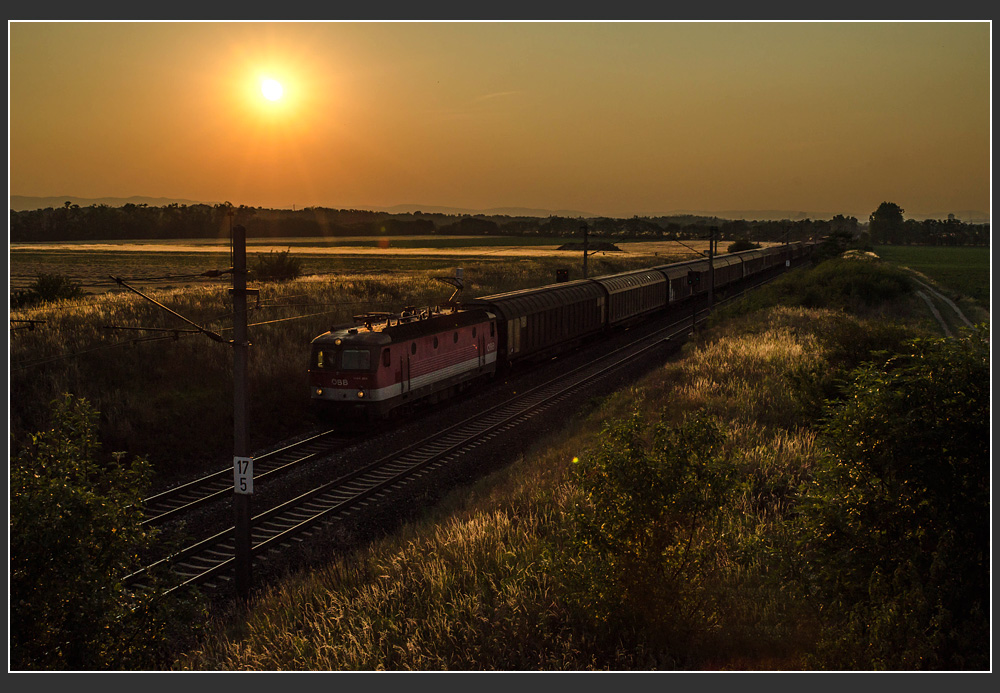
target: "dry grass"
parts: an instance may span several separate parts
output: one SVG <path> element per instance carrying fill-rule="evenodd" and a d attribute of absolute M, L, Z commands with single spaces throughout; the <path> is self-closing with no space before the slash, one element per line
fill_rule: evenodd
<path fill-rule="evenodd" d="M 50 304 L 12 313 L 11 318 L 45 321 L 34 329 L 11 332 L 10 344 L 11 429 L 17 440 L 47 426 L 48 404 L 65 391 L 89 399 L 101 413 L 101 435 L 105 450 L 149 456 L 163 482 L 215 467 L 232 452 L 232 357 L 230 348 L 200 335 L 144 332 L 105 329 L 106 325 L 190 330 L 191 326 L 131 292 L 125 290 Z M 310 276 L 288 283 L 252 283 L 260 292 L 260 301 L 250 301 L 250 335 L 251 447 L 257 450 L 285 437 L 301 433 L 312 424 L 305 376 L 311 339 L 336 325 L 351 321 L 353 315 L 369 311 L 397 311 L 407 305 L 433 305 L 447 299 L 453 290 L 434 278 L 453 275 L 454 267 L 442 269 L 398 263 L 381 271 L 342 269 L 334 273 Z M 226 284 L 219 280 L 198 287 L 151 289 L 142 284 L 140 290 L 177 313 L 227 339 L 231 338 L 232 307 Z M 464 262 L 465 298 L 551 283 L 559 262 L 550 258 L 540 260 Z M 607 273 L 629 269 L 633 261 L 603 260 L 593 263 L 598 270 Z M 135 342 L 138 338 L 157 337 L 155 342 Z"/>
<path fill-rule="evenodd" d="M 27 288 L 41 273 L 67 276 L 88 292 L 101 293 L 115 289 L 111 275 L 158 289 L 197 289 L 215 281 L 196 277 L 207 270 L 230 267 L 229 246 L 206 243 L 187 246 L 178 241 L 142 244 L 14 244 L 10 250 L 9 290 Z M 422 247 L 380 247 L 376 239 L 368 239 L 365 247 L 316 247 L 316 243 L 296 243 L 294 238 L 280 245 L 251 245 L 248 249 L 248 266 L 253 267 L 257 259 L 270 253 L 289 250 L 291 257 L 302 261 L 303 274 L 321 279 L 333 275 L 372 273 L 380 276 L 435 269 L 450 274 L 454 267 L 466 267 L 473 271 L 490 267 L 513 269 L 546 277 L 541 283 L 551 282 L 557 268 L 569 268 L 574 279 L 582 275 L 582 258 L 579 252 L 557 251 L 557 245 L 535 247 L 528 238 L 519 246 L 506 245 L 519 239 L 495 238 L 496 246 L 475 246 L 484 239 L 459 239 L 440 237 Z M 602 272 L 651 266 L 692 257 L 692 251 L 676 243 L 641 244 L 624 244 L 624 252 L 599 254 L 589 260 Z M 420 244 L 412 239 L 397 238 L 390 243 Z M 458 247 L 433 247 L 433 243 L 454 243 Z"/>
<path fill-rule="evenodd" d="M 539 544 L 523 541 L 538 531 L 537 518 L 498 511 L 438 526 L 429 537 L 410 541 L 397 552 L 371 556 L 350 573 L 338 567 L 319 572 L 271 597 L 285 606 L 278 609 L 254 609 L 239 647 L 225 652 L 212 666 L 227 669 L 308 670 L 456 669 L 558 667 L 559 661 L 538 660 L 535 652 L 545 644 L 543 640 L 524 641 L 524 635 L 559 616 L 545 609 L 552 602 L 554 587 L 545 575 L 532 570 L 531 558 L 540 559 Z M 336 592 L 322 588 L 331 581 L 341 586 Z M 197 657 L 214 657 L 207 651 Z"/>
<path fill-rule="evenodd" d="M 586 657 L 587 643 L 578 642 L 565 609 L 560 604 L 558 579 L 544 568 L 552 563 L 548 532 L 558 520 L 550 506 L 535 506 L 540 488 L 557 506 L 565 501 L 566 486 L 560 482 L 569 459 L 565 451 L 550 451 L 529 463 L 523 460 L 492 478 L 491 482 L 453 493 L 434 513 L 431 521 L 405 527 L 397 535 L 361 553 L 332 563 L 328 568 L 297 576 L 268 592 L 250 611 L 215 623 L 218 637 L 207 639 L 203 648 L 178 658 L 176 669 L 215 670 L 572 670 L 598 666 Z"/>
<path fill-rule="evenodd" d="M 821 451 L 794 395 L 791 372 L 824 367 L 829 352 L 819 334 L 832 320 L 858 320 L 823 310 L 777 308 L 757 323 L 742 320 L 703 335 L 681 360 L 667 364 L 641 382 L 606 399 L 584 421 L 574 421 L 503 470 L 470 487 L 456 490 L 425 519 L 357 554 L 336 559 L 329 568 L 293 578 L 264 595 L 251 611 L 220 618 L 203 647 L 177 659 L 176 669 L 225 670 L 433 670 L 442 669 L 569 670 L 658 668 L 668 661 L 688 669 L 739 670 L 802 668 L 816 637 L 814 620 L 778 576 L 780 551 L 792 540 L 787 514 Z M 725 453 L 742 481 L 714 530 L 695 534 L 698 543 L 728 537 L 702 581 L 688 585 L 709 614 L 690 651 L 670 661 L 622 632 L 616 648 L 574 605 L 573 589 L 590 568 L 576 559 L 571 518 L 583 498 L 568 474 L 573 457 L 587 457 L 598 443 L 602 422 L 638 412 L 650 422 L 696 410 L 709 410 L 722 424 L 726 434 Z"/>

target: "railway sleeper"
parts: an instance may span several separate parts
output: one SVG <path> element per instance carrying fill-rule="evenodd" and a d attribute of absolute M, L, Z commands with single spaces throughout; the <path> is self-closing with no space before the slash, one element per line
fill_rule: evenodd
<path fill-rule="evenodd" d="M 228 560 L 233 557 L 233 553 L 227 553 L 211 549 L 210 549 L 205 552 L 206 554 L 213 557 L 217 562 L 222 562 Z"/>

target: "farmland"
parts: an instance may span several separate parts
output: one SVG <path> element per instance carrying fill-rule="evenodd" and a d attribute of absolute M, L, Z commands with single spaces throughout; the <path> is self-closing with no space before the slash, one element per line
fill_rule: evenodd
<path fill-rule="evenodd" d="M 170 329 L 191 327 L 108 279 L 114 274 L 187 319 L 228 337 L 230 325 L 229 277 L 196 277 L 205 270 L 229 268 L 228 246 L 217 243 L 150 243 L 151 249 L 127 243 L 90 248 L 75 244 L 10 249 L 12 288 L 24 285 L 39 273 L 62 274 L 82 284 L 89 295 L 11 313 L 11 318 L 44 321 L 36 327 L 11 332 L 11 431 L 19 438 L 46 427 L 48 403 L 66 391 L 89 399 L 101 413 L 101 438 L 107 448 L 150 456 L 161 481 L 186 477 L 224 458 L 231 440 L 231 356 L 227 347 L 190 333 L 144 332 L 136 328 Z M 304 276 L 292 282 L 250 284 L 260 290 L 260 301 L 250 304 L 251 339 L 252 445 L 260 447 L 301 431 L 310 424 L 304 382 L 309 340 L 367 310 L 398 310 L 407 305 L 430 305 L 447 299 L 452 290 L 433 279 L 453 275 L 456 267 L 463 267 L 466 297 L 552 283 L 557 268 L 569 268 L 571 280 L 582 277 L 579 253 L 564 253 L 547 246 L 455 249 L 385 249 L 374 239 L 366 246 L 339 253 L 330 247 L 298 246 L 292 253 L 303 261 Z M 590 257 L 591 274 L 608 274 L 685 257 L 692 252 L 683 247 L 674 257 L 661 250 L 608 253 Z M 270 245 L 250 245 L 251 268 L 256 255 L 275 249 Z"/>
<path fill-rule="evenodd" d="M 780 306 L 750 301 L 693 340 L 680 359 L 655 370 L 647 379 L 589 408 L 542 440 L 527 442 L 510 468 L 449 496 L 428 518 L 326 568 L 294 576 L 245 612 L 220 614 L 198 644 L 147 665 L 189 669 L 422 669 L 455 668 L 632 669 L 977 668 L 983 662 L 980 612 L 963 615 L 959 635 L 975 646 L 926 628 L 922 591 L 908 588 L 886 604 L 858 600 L 843 619 L 839 609 L 817 609 L 819 597 L 840 603 L 840 557 L 820 540 L 829 534 L 824 515 L 805 516 L 793 500 L 807 492 L 836 511 L 842 489 L 818 473 L 831 455 L 820 435 L 825 405 L 855 366 L 879 349 L 903 349 L 910 336 L 926 335 L 921 322 L 902 320 L 925 309 L 911 297 L 894 295 L 891 263 L 851 265 L 842 261 L 805 276 L 790 276 L 770 293 Z M 93 294 L 12 314 L 45 322 L 35 329 L 11 332 L 10 416 L 15 445 L 33 431 L 47 430 L 46 403 L 69 391 L 96 404 L 103 450 L 149 456 L 159 483 L 175 481 L 219 465 L 231 449 L 231 350 L 195 334 L 144 343 L 105 325 L 174 327 L 179 323 L 150 302 L 101 280 L 106 273 L 131 279 L 159 301 L 201 325 L 228 335 L 228 279 L 193 279 L 190 275 L 229 265 L 224 244 L 171 244 L 97 249 L 61 244 L 58 249 L 18 248 L 10 252 L 15 270 L 30 278 L 27 263 L 92 283 Z M 468 296 L 549 283 L 558 267 L 581 277 L 579 255 L 544 246 L 440 248 L 386 248 L 375 243 L 343 249 L 252 245 L 250 255 L 293 247 L 308 276 L 284 283 L 257 283 L 262 299 L 251 311 L 251 447 L 256 450 L 309 427 L 303 374 L 308 339 L 359 311 L 438 301 L 451 291 L 433 280 L 463 266 Z M 705 488 L 667 485 L 655 506 L 695 508 L 680 521 L 668 515 L 650 524 L 655 544 L 615 535 L 601 552 L 584 530 L 614 528 L 614 523 L 589 521 L 606 489 L 592 483 L 633 469 L 632 456 L 670 468 L 695 462 L 713 481 Z M 689 257 L 691 251 L 630 243 L 625 251 L 591 257 L 592 276 Z M 893 632 L 861 637 L 851 631 L 855 618 L 883 619 L 915 600 L 919 608 L 905 636 L 916 645 L 898 650 Z M 958 599 L 979 598 L 977 556 L 942 542 L 938 553 L 964 576 Z M 983 396 L 972 399 L 956 438 L 971 450 L 960 454 L 973 466 L 980 458 Z M 959 529 L 980 527 L 982 479 L 972 473 Z M 973 338 L 975 361 L 964 380 L 981 390 L 981 337 Z M 924 407 L 920 434 L 943 435 L 935 407 Z M 903 555 L 912 571 L 923 570 L 926 550 Z M 796 536 L 811 538 L 810 553 L 796 552 Z M 667 568 L 682 579 L 665 583 L 657 578 Z M 905 414 L 921 400 L 903 396 Z M 692 458 L 671 456 L 690 443 Z M 643 443 L 637 449 L 616 449 L 624 441 Z M 715 431 L 701 448 L 699 430 Z M 647 449 L 643 441 L 655 434 L 661 442 Z M 787 575 L 812 576 L 813 585 Z"/>
<path fill-rule="evenodd" d="M 224 456 L 230 426 L 227 399 L 230 386 L 227 349 L 196 336 L 135 331 L 139 328 L 173 329 L 190 327 L 109 279 L 117 276 L 194 322 L 226 336 L 230 326 L 229 277 L 201 278 L 204 271 L 229 268 L 229 245 L 224 239 L 114 243 L 13 244 L 10 249 L 10 289 L 22 289 L 40 274 L 63 275 L 83 285 L 84 297 L 17 312 L 10 317 L 45 321 L 35 329 L 11 332 L 11 426 L 16 435 L 42 429 L 47 403 L 66 390 L 91 399 L 102 413 L 102 434 L 105 444 L 173 462 L 160 470 L 166 476 L 183 475 Z M 248 250 L 250 266 L 261 255 L 287 249 L 303 263 L 303 277 L 290 283 L 250 283 L 261 289 L 260 300 L 251 304 L 255 422 L 255 443 L 260 445 L 296 431 L 307 414 L 301 389 L 309 339 L 365 310 L 392 310 L 444 300 L 451 290 L 433 280 L 463 267 L 466 297 L 552 283 L 557 269 L 567 268 L 571 279 L 582 278 L 581 253 L 557 250 L 563 239 L 425 236 L 400 238 L 286 239 L 280 246 L 269 240 L 251 240 Z M 961 292 L 962 283 L 985 292 L 988 307 L 988 261 L 983 249 L 886 247 L 878 249 L 889 261 L 896 259 Z M 681 260 L 708 249 L 705 241 L 616 242 L 621 251 L 596 254 L 588 260 L 591 277 Z M 987 310 L 971 305 L 970 317 L 979 322 Z"/>
<path fill-rule="evenodd" d="M 497 266 L 514 259 L 532 259 L 552 268 L 547 277 L 553 277 L 556 267 L 570 267 L 572 279 L 581 276 L 581 253 L 557 250 L 566 239 L 535 237 L 462 237 L 413 236 L 409 237 L 347 237 L 335 239 L 291 238 L 278 243 L 272 239 L 248 240 L 248 259 L 251 265 L 257 255 L 288 250 L 303 262 L 304 274 L 317 276 L 358 272 L 383 274 L 423 270 L 439 271 L 470 263 Z M 40 274 L 63 274 L 80 283 L 86 292 L 99 293 L 116 287 L 108 275 L 147 280 L 146 285 L 164 289 L 188 288 L 206 284 L 205 280 L 187 276 L 230 266 L 228 240 L 189 239 L 176 241 L 17 243 L 10 245 L 10 290 L 25 288 Z M 627 268 L 660 264 L 688 258 L 707 249 L 707 241 L 687 241 L 683 243 L 663 242 L 616 242 L 623 252 L 602 252 L 590 260 L 599 269 L 601 260 L 616 258 L 614 265 Z"/>
<path fill-rule="evenodd" d="M 890 262 L 908 267 L 930 278 L 958 294 L 971 298 L 977 305 L 988 309 L 990 305 L 990 248 L 976 247 L 906 246 L 876 246 L 875 251 L 882 258 Z"/>

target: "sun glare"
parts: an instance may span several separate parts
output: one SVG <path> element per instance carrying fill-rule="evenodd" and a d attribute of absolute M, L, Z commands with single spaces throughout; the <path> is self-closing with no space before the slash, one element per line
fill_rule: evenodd
<path fill-rule="evenodd" d="M 282 96 L 284 91 L 282 86 L 278 81 L 268 78 L 261 81 L 261 91 L 265 98 L 271 101 L 278 101 Z"/>

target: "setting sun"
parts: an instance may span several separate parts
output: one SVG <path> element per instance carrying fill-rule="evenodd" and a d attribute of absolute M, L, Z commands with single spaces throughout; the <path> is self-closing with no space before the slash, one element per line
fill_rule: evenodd
<path fill-rule="evenodd" d="M 271 101 L 278 101 L 282 96 L 284 91 L 282 86 L 278 81 L 268 78 L 262 81 L 261 86 L 261 90 L 265 98 Z"/>
<path fill-rule="evenodd" d="M 883 199 L 899 204 L 909 215 L 988 217 L 990 201 L 990 24 L 986 22 L 559 22 L 459 23 L 245 22 L 193 23 L 13 22 L 10 32 L 10 194 L 44 194 L 56 190 L 129 196 L 145 189 L 172 190 L 179 198 L 252 204 L 297 204 L 343 208 L 408 203 L 477 210 L 508 206 L 624 217 L 690 212 L 793 215 L 801 212 L 813 219 L 843 214 L 865 221 Z M 129 165 L 132 140 L 149 143 L 146 159 Z M 247 175 L 236 186 L 227 167 L 237 155 Z"/>

